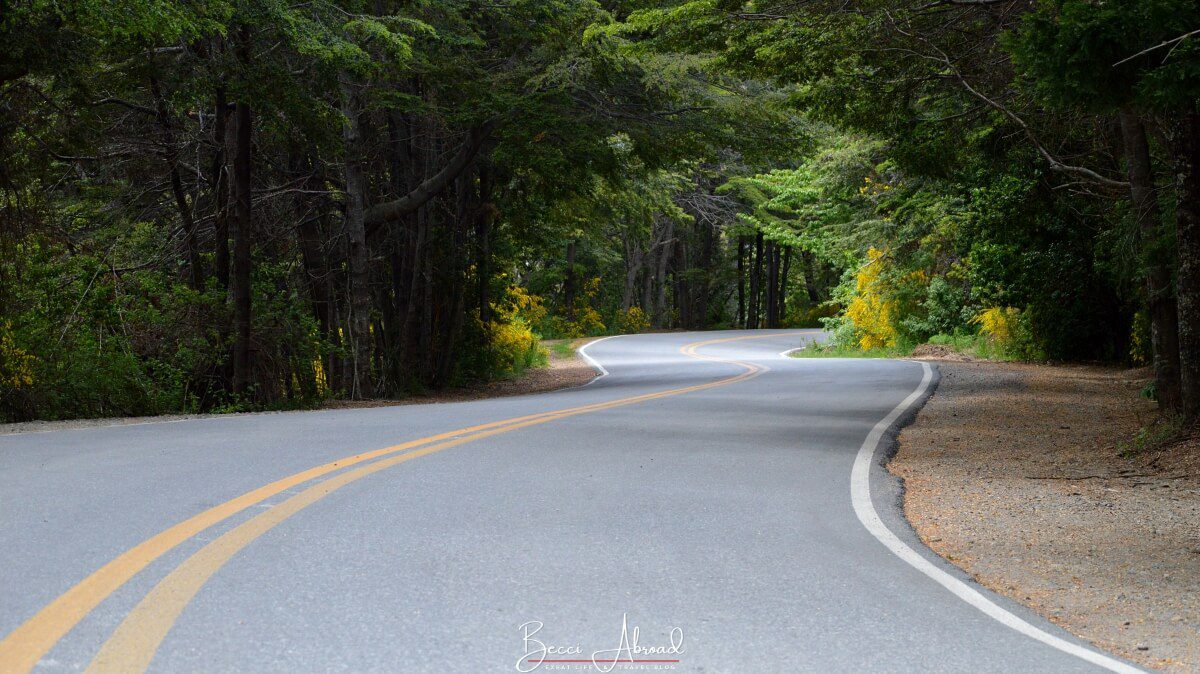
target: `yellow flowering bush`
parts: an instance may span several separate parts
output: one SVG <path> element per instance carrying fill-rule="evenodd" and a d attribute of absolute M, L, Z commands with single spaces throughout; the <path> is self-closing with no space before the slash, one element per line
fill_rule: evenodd
<path fill-rule="evenodd" d="M 1044 354 L 1033 338 L 1025 316 L 1020 309 L 1012 307 L 994 307 L 983 310 L 971 322 L 978 325 L 980 334 L 995 353 L 1003 357 L 1036 360 L 1044 358 Z"/>
<path fill-rule="evenodd" d="M 846 309 L 846 316 L 852 322 L 859 337 L 859 346 L 864 350 L 893 347 L 897 344 L 898 334 L 894 326 L 897 309 L 897 302 L 887 298 L 888 284 L 883 275 L 885 269 L 884 252 L 871 247 L 868 252 L 868 262 L 857 272 L 855 292 Z"/>
<path fill-rule="evenodd" d="M 518 317 L 506 322 L 493 321 L 488 324 L 489 348 L 493 355 L 493 366 L 495 373 L 502 377 L 510 377 L 518 375 L 527 368 L 545 361 L 548 354 L 526 322 Z"/>
<path fill-rule="evenodd" d="M 642 332 L 650 328 L 650 321 L 644 310 L 640 307 L 634 306 L 627 309 L 617 309 L 615 316 L 616 331 L 625 334 L 630 334 Z"/>
<path fill-rule="evenodd" d="M 972 321 L 979 326 L 980 333 L 991 340 L 994 346 L 1001 348 L 1006 344 L 1012 343 L 1018 328 L 1020 317 L 1020 313 L 1018 309 L 1011 307 L 992 307 L 978 314 Z"/>

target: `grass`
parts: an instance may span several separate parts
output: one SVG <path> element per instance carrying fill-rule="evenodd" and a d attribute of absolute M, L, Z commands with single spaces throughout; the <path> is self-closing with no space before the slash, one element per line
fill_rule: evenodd
<path fill-rule="evenodd" d="M 1118 447 L 1120 457 L 1128 459 L 1145 452 L 1158 450 L 1176 440 L 1182 436 L 1185 428 L 1184 417 L 1180 415 L 1161 417 L 1150 424 L 1139 429 L 1131 440 L 1119 442 Z"/>
<path fill-rule="evenodd" d="M 815 340 L 805 345 L 803 349 L 792 353 L 790 357 L 801 358 L 900 358 L 909 357 L 919 345 L 904 343 L 895 346 L 874 348 L 865 350 L 852 346 L 842 346 L 831 344 L 819 344 Z M 954 335 L 939 334 L 932 337 L 925 343 L 944 347 L 952 351 L 970 356 L 979 360 L 1010 361 L 1022 359 L 998 349 L 985 336 L 960 334 Z"/>
<path fill-rule="evenodd" d="M 574 355 L 575 351 L 574 347 L 571 344 L 572 340 L 557 341 L 549 345 L 549 349 L 554 356 L 562 358 L 568 358 Z"/>

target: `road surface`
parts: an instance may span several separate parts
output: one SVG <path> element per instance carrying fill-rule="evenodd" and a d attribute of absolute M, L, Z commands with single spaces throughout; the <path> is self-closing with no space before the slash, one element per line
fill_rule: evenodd
<path fill-rule="evenodd" d="M 897 484 L 878 466 L 895 424 L 912 415 L 937 381 L 929 366 L 911 361 L 792 359 L 779 354 L 819 335 L 793 330 L 622 336 L 590 344 L 586 353 L 606 374 L 585 387 L 537 395 L 456 403 L 225 417 L 0 436 L 0 666 L 0 672 L 46 671 L 277 672 L 692 671 L 715 672 L 1023 672 L 1134 671 L 973 583 L 920 545 L 899 515 Z"/>

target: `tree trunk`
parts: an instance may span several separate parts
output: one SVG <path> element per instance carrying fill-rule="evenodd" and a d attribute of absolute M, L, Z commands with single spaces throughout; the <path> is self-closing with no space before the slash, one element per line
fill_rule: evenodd
<path fill-rule="evenodd" d="M 780 274 L 777 320 L 780 325 L 783 325 L 786 321 L 787 294 L 788 280 L 792 254 L 792 250 L 790 246 L 782 247 L 782 266 Z"/>
<path fill-rule="evenodd" d="M 775 242 L 767 240 L 765 244 L 765 251 L 767 272 L 766 285 L 766 328 L 777 328 L 777 317 L 776 313 L 777 305 L 778 275 L 778 257 Z"/>
<path fill-rule="evenodd" d="M 801 256 L 801 260 L 804 265 L 803 274 L 805 285 L 805 290 L 811 305 L 815 307 L 821 302 L 820 295 L 816 283 L 816 260 L 814 255 L 808 251 L 802 251 Z"/>
<path fill-rule="evenodd" d="M 751 272 L 750 287 L 750 304 L 747 328 L 758 328 L 760 315 L 761 286 L 763 262 L 762 258 L 764 241 L 762 231 L 756 234 L 753 254 L 754 258 Z"/>
<path fill-rule="evenodd" d="M 352 84 L 342 78 L 341 85 L 342 111 L 346 119 L 343 129 L 345 152 L 345 187 L 346 195 L 345 218 L 346 234 L 349 246 L 349 288 L 351 317 L 349 340 L 353 365 L 350 395 L 352 399 L 365 399 L 374 396 L 371 361 L 373 342 L 371 332 L 370 258 L 366 240 L 365 209 L 366 183 L 362 165 L 361 118 Z"/>
<path fill-rule="evenodd" d="M 575 315 L 576 286 L 577 284 L 575 270 L 576 244 L 574 239 L 566 244 L 566 265 L 563 286 L 563 292 L 564 314 L 568 320 L 574 321 Z"/>
<path fill-rule="evenodd" d="M 252 113 L 250 103 L 238 100 L 235 110 L 236 128 L 234 170 L 235 215 L 230 224 L 233 247 L 231 290 L 233 305 L 233 348 L 232 361 L 233 369 L 232 384 L 234 393 L 239 395 L 247 392 L 251 382 L 251 296 L 252 172 Z"/>
<path fill-rule="evenodd" d="M 738 296 L 737 319 L 737 326 L 743 329 L 747 327 L 746 314 L 746 295 L 745 272 L 746 236 L 739 235 L 737 241 L 738 245 L 737 250 L 737 292 Z"/>
<path fill-rule="evenodd" d="M 1146 272 L 1145 283 L 1146 301 L 1151 327 L 1153 364 L 1155 373 L 1157 398 L 1161 409 L 1175 414 L 1180 410 L 1181 403 L 1178 319 L 1175 300 L 1172 294 L 1170 270 L 1157 244 L 1161 234 L 1161 215 L 1155 191 L 1150 153 L 1145 129 L 1140 117 L 1128 105 L 1119 112 L 1130 187 L 1132 211 L 1139 228 Z"/>
<path fill-rule="evenodd" d="M 642 267 L 642 262 L 644 254 L 641 249 L 627 245 L 625 259 L 626 265 L 626 269 L 622 299 L 622 308 L 626 311 L 633 307 L 637 279 Z"/>
<path fill-rule="evenodd" d="M 1193 419 L 1200 415 L 1200 114 L 1194 108 L 1189 110 L 1184 120 L 1182 151 L 1177 172 L 1178 181 L 1176 217 L 1179 264 L 1177 280 L 1177 305 L 1179 332 L 1180 371 L 1182 411 L 1187 418 Z"/>
<path fill-rule="evenodd" d="M 658 248 L 658 264 L 656 273 L 657 295 L 653 324 L 657 327 L 667 327 L 667 305 L 666 298 L 667 290 L 666 275 L 672 252 L 673 246 L 670 242 L 674 235 L 674 224 L 673 220 L 667 220 L 661 243 Z"/>

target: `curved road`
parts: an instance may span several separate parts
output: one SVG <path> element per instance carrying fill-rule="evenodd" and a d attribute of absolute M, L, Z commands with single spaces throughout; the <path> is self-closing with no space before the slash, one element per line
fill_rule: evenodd
<path fill-rule="evenodd" d="M 908 361 L 789 359 L 779 354 L 820 334 L 795 330 L 623 336 L 592 343 L 586 352 L 607 374 L 588 386 L 546 394 L 458 403 L 225 417 L 0 436 L 0 635 L 0 671 L 309 672 L 656 671 L 752 672 L 923 671 L 1020 672 L 1135 671 L 966 579 L 919 544 L 899 515 L 897 486 L 878 465 L 896 424 L 910 417 L 936 382 L 927 365 Z M 615 657 L 652 662 L 611 665 Z"/>

